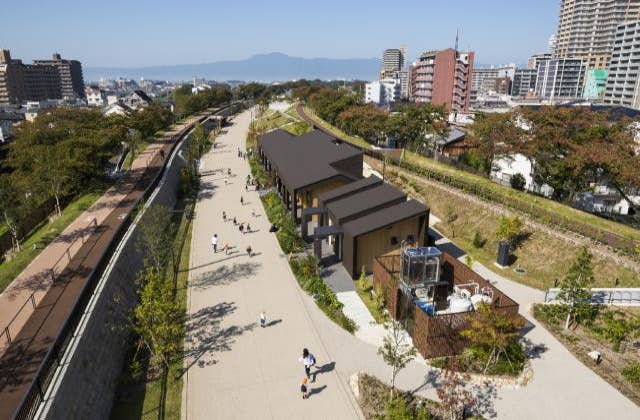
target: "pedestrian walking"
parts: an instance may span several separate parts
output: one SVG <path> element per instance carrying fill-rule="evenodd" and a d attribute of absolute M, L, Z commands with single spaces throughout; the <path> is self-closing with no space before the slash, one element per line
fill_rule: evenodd
<path fill-rule="evenodd" d="M 231 175 L 231 168 L 228 168 L 227 174 L 230 175 Z"/>
<path fill-rule="evenodd" d="M 244 232 L 249 233 L 251 232 L 251 228 L 249 223 L 247 223 L 246 230 L 246 231 Z"/>
<path fill-rule="evenodd" d="M 261 310 L 263 311 L 260 314 L 260 318 L 259 316 L 260 321 L 260 325 L 263 329 L 266 325 L 266 314 L 265 310 Z"/>
<path fill-rule="evenodd" d="M 233 224 L 236 225 L 237 225 L 237 220 L 235 216 L 233 219 Z"/>
<path fill-rule="evenodd" d="M 248 184 L 245 184 L 245 191 L 248 191 Z"/>
<path fill-rule="evenodd" d="M 228 185 L 228 179 L 226 178 L 224 179 L 225 185 Z"/>
<path fill-rule="evenodd" d="M 309 396 L 309 391 L 307 385 L 308 379 L 307 377 L 303 377 L 301 384 L 300 389 L 302 395 L 302 399 L 307 399 Z"/>
<path fill-rule="evenodd" d="M 222 213 L 223 222 L 226 222 L 227 218 L 226 216 L 226 212 L 224 210 Z"/>
<path fill-rule="evenodd" d="M 214 253 L 217 253 L 217 250 L 218 238 L 217 234 L 214 234 L 211 240 Z"/>
<path fill-rule="evenodd" d="M 229 247 L 228 243 L 225 243 L 224 247 L 223 248 L 223 249 L 225 253 L 225 255 L 228 255 Z"/>
<path fill-rule="evenodd" d="M 251 245 L 248 245 L 246 249 L 246 251 L 249 257 L 252 257 L 253 253 L 253 251 Z"/>
<path fill-rule="evenodd" d="M 251 213 L 252 217 L 256 217 L 255 209 L 251 209 Z"/>
<path fill-rule="evenodd" d="M 241 205 L 244 205 L 243 195 L 242 197 L 241 195 L 240 201 Z"/>
<path fill-rule="evenodd" d="M 240 223 L 239 228 L 240 233 L 244 234 L 244 223 Z"/>
<path fill-rule="evenodd" d="M 311 367 L 315 365 L 316 361 L 314 355 L 310 353 L 308 349 L 304 348 L 303 350 L 302 357 L 298 359 L 303 363 L 303 364 L 305 371 L 306 376 L 310 379 L 310 373 Z"/>

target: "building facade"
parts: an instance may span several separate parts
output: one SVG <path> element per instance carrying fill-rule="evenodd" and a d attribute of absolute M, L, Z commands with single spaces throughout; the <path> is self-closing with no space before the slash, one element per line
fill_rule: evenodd
<path fill-rule="evenodd" d="M 533 96 L 535 93 L 536 82 L 537 76 L 537 69 L 516 69 L 511 89 L 511 96 L 518 97 L 524 97 Z"/>
<path fill-rule="evenodd" d="M 605 89 L 608 76 L 608 69 L 589 69 L 586 73 L 584 88 L 582 97 L 588 99 L 602 99 L 604 94 Z"/>
<path fill-rule="evenodd" d="M 536 70 L 540 61 L 544 61 L 548 60 L 552 58 L 552 54 L 550 53 L 539 53 L 532 55 L 528 60 L 527 65 L 527 69 L 534 70 Z"/>
<path fill-rule="evenodd" d="M 76 60 L 72 60 L 62 59 L 59 53 L 53 54 L 52 59 L 44 60 L 34 60 L 33 62 L 35 66 L 50 66 L 56 68 L 59 73 L 60 81 L 60 98 L 65 99 L 81 99 L 85 98 L 83 74 L 81 63 Z"/>
<path fill-rule="evenodd" d="M 553 53 L 556 58 L 581 58 L 587 69 L 594 68 L 608 68 L 616 29 L 618 25 L 624 22 L 638 20 L 640 11 L 640 1 L 636 0 L 560 0 L 560 12 Z"/>
<path fill-rule="evenodd" d="M 581 59 L 569 59 L 555 58 L 550 60 L 540 62 L 537 70 L 535 94 L 540 98 L 549 100 L 572 99 L 581 97 L 582 90 L 584 79 L 585 68 Z"/>
<path fill-rule="evenodd" d="M 387 105 L 391 103 L 396 102 L 400 99 L 401 93 L 401 82 L 397 79 L 383 79 L 378 81 L 374 81 L 365 85 L 365 103 L 374 103 L 378 105 Z"/>
<path fill-rule="evenodd" d="M 81 98 L 85 97 L 80 63 L 73 60 L 34 60 L 34 64 L 24 64 L 21 60 L 12 59 L 8 50 L 0 50 L 0 104 L 17 104 L 29 101 L 40 101 L 50 99 Z M 76 94 L 75 89 L 79 89 L 80 94 Z"/>
<path fill-rule="evenodd" d="M 503 79 L 507 78 L 513 80 L 516 68 L 515 64 L 510 64 L 505 66 L 496 67 L 474 68 L 472 72 L 472 95 L 493 92 L 497 92 L 496 87 L 496 81 L 499 79 Z"/>
<path fill-rule="evenodd" d="M 382 67 L 380 73 L 380 79 L 390 78 L 394 77 L 395 73 L 401 71 L 405 67 L 406 59 L 402 49 L 386 49 L 383 53 L 383 58 Z"/>
<path fill-rule="evenodd" d="M 610 66 L 603 99 L 605 104 L 611 104 L 627 106 L 638 109 L 640 109 L 640 38 L 640 22 L 632 22 L 619 25 L 616 32 Z"/>
<path fill-rule="evenodd" d="M 416 102 L 429 102 L 439 105 L 445 105 L 450 111 L 459 112 L 468 112 L 471 94 L 474 52 L 460 52 L 450 48 L 445 50 L 437 51 L 428 51 L 422 54 L 416 63 L 412 66 L 410 80 L 410 98 Z"/>

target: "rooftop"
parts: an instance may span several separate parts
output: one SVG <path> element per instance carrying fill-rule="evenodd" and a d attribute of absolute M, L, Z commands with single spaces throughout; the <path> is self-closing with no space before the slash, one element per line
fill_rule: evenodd
<path fill-rule="evenodd" d="M 347 222 L 342 225 L 343 230 L 354 238 L 383 228 L 391 225 L 426 213 L 428 209 L 425 205 L 412 199 L 395 205 L 378 210 Z"/>
<path fill-rule="evenodd" d="M 359 191 L 329 203 L 326 206 L 330 213 L 336 218 L 336 222 L 340 223 L 344 223 L 383 208 L 393 206 L 396 204 L 406 201 L 406 194 L 398 188 L 386 183 L 380 183 L 371 188 Z"/>
<path fill-rule="evenodd" d="M 361 178 L 361 164 L 359 174 L 350 172 L 342 165 L 341 161 L 362 155 L 362 151 L 319 130 L 306 133 L 296 137 L 285 130 L 277 129 L 259 136 L 258 144 L 273 166 L 283 183 L 290 189 L 295 190 L 321 182 L 337 176 L 342 176 L 350 180 L 356 180 Z"/>

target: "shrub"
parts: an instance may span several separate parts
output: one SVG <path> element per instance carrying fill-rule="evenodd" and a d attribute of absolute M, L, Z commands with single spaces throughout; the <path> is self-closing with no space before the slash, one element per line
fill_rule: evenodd
<path fill-rule="evenodd" d="M 565 304 L 536 304 L 533 308 L 533 313 L 535 318 L 552 325 L 559 325 L 565 321 L 569 307 Z"/>
<path fill-rule="evenodd" d="M 505 216 L 501 216 L 498 220 L 498 227 L 496 231 L 496 235 L 500 241 L 505 241 L 510 242 L 512 241 L 522 234 L 523 224 L 520 218 L 516 216 L 511 217 Z"/>
<path fill-rule="evenodd" d="M 481 248 L 485 245 L 486 241 L 481 235 L 479 231 L 477 230 L 476 230 L 473 237 L 472 241 L 472 245 L 476 248 Z"/>
<path fill-rule="evenodd" d="M 526 181 L 523 175 L 519 173 L 516 173 L 511 177 L 510 182 L 511 187 L 515 189 L 520 191 L 524 191 L 526 185 Z"/>
<path fill-rule="evenodd" d="M 635 363 L 629 365 L 622 370 L 622 374 L 625 379 L 635 385 L 640 387 L 640 363 Z"/>
<path fill-rule="evenodd" d="M 621 343 L 629 337 L 634 337 L 640 335 L 640 321 L 637 319 L 627 319 L 623 312 L 615 310 L 608 310 L 601 312 L 596 323 L 590 328 L 597 336 L 611 343 L 614 351 L 619 351 Z"/>

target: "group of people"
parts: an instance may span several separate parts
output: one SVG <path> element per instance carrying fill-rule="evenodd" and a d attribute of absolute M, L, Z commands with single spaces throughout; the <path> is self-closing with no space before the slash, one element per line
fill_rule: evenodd
<path fill-rule="evenodd" d="M 302 394 L 302 399 L 307 399 L 310 395 L 310 390 L 308 384 L 311 378 L 311 367 L 316 366 L 316 360 L 314 355 L 306 348 L 304 348 L 302 353 L 302 357 L 299 358 L 299 361 L 303 363 L 305 374 L 303 378 L 300 386 L 300 390 Z M 314 377 L 314 383 L 315 381 L 315 375 Z"/>
<path fill-rule="evenodd" d="M 228 218 L 226 211 L 222 211 L 222 216 L 223 222 L 227 222 L 228 220 L 232 220 L 234 226 L 238 226 L 238 228 L 241 234 L 250 233 L 252 232 L 252 228 L 247 221 L 246 226 L 244 222 L 239 223 L 235 216 L 231 219 Z M 211 241 L 214 254 L 218 252 L 218 244 L 219 240 L 218 235 L 214 233 Z M 225 251 L 225 255 L 227 255 L 231 247 L 226 242 L 221 251 Z M 251 245 L 247 245 L 246 251 L 251 258 L 253 255 L 253 251 Z M 251 209 L 251 213 L 255 218 L 255 210 Z"/>

